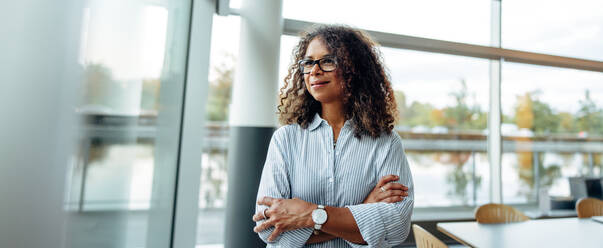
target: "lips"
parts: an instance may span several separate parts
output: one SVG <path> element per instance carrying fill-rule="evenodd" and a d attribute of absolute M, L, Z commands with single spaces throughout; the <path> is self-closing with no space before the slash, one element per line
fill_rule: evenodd
<path fill-rule="evenodd" d="M 329 81 L 322 81 L 318 82 L 315 82 L 311 83 L 311 86 L 314 87 L 320 87 L 325 85 L 331 82 Z"/>

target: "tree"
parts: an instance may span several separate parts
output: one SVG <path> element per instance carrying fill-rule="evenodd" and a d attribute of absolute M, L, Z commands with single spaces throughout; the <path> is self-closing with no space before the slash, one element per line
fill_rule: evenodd
<path fill-rule="evenodd" d="M 554 133 L 558 131 L 560 123 L 560 118 L 548 104 L 539 100 L 540 99 L 535 99 L 532 103 L 532 110 L 534 118 L 533 122 L 533 126 L 531 130 L 536 134 L 541 134 L 539 135 Z"/>
<path fill-rule="evenodd" d="M 213 68 L 217 75 L 215 79 L 210 82 L 209 87 L 209 92 L 210 92 L 206 109 L 207 111 L 207 119 L 211 121 L 228 121 L 229 105 L 231 102 L 232 86 L 234 78 L 235 66 L 235 58 L 231 55 L 226 55 L 229 60 Z"/>
<path fill-rule="evenodd" d="M 526 94 L 522 96 L 518 96 L 516 108 L 515 122 L 518 127 L 521 128 L 531 129 L 533 127 L 534 119 L 534 115 L 532 109 L 532 101 L 530 93 L 526 93 Z"/>
<path fill-rule="evenodd" d="M 413 101 L 411 105 L 408 109 L 406 116 L 406 122 L 410 126 L 416 126 L 423 125 L 433 127 L 433 123 L 430 121 L 430 117 L 431 113 L 434 108 L 432 105 L 427 103 L 425 104 L 415 101 Z"/>
<path fill-rule="evenodd" d="M 565 112 L 560 112 L 558 115 L 559 120 L 559 124 L 558 131 L 566 133 L 576 132 L 577 130 L 577 126 L 575 122 L 574 117 L 571 113 Z"/>
<path fill-rule="evenodd" d="M 534 91 L 518 97 L 518 102 L 516 106 L 516 112 L 515 121 L 518 127 L 529 129 L 536 134 L 542 135 L 556 132 L 561 124 L 561 119 L 547 103 L 541 101 L 536 97 L 541 93 L 538 91 Z M 544 168 L 544 154 L 539 152 L 535 158 L 535 153 L 527 151 L 528 152 L 517 152 L 519 178 L 522 183 L 528 186 L 526 191 L 520 193 L 529 198 L 535 196 L 532 192 L 535 186 L 536 180 L 534 171 L 538 171 L 540 186 L 551 186 L 555 179 L 561 176 L 560 165 L 552 165 Z M 525 137 L 516 139 L 527 142 L 531 142 L 531 138 Z M 534 168 L 536 162 L 538 167 Z"/>
<path fill-rule="evenodd" d="M 468 124 L 471 119 L 472 113 L 468 106 L 467 107 L 466 99 L 468 95 L 468 92 L 465 80 L 461 78 L 461 89 L 456 92 L 451 92 L 450 95 L 454 98 L 456 105 L 451 107 L 444 108 L 445 126 L 451 129 L 464 129 L 469 126 Z"/>
<path fill-rule="evenodd" d="M 394 90 L 394 96 L 396 101 L 398 112 L 398 122 L 401 123 L 406 119 L 407 112 L 406 99 L 404 92 L 396 90 Z"/>
<path fill-rule="evenodd" d="M 603 134 L 603 114 L 602 110 L 597 107 L 594 101 L 590 98 L 590 94 L 589 90 L 585 90 L 585 100 L 579 100 L 580 108 L 577 114 L 576 122 L 577 126 L 580 131 L 585 131 L 599 134 Z"/>

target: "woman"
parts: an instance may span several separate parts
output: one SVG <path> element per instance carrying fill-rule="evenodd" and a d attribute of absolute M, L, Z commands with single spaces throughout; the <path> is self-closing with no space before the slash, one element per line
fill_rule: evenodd
<path fill-rule="evenodd" d="M 279 108 L 280 120 L 285 125 L 277 130 L 272 137 L 263 171 L 257 198 L 256 213 L 252 219 L 258 223 L 254 229 L 269 246 L 294 247 L 310 246 L 317 247 L 361 247 L 365 245 L 372 247 L 389 247 L 401 243 L 408 235 L 414 199 L 412 179 L 399 135 L 392 131 L 397 113 L 391 84 L 385 72 L 375 44 L 363 32 L 342 26 L 321 26 L 302 37 L 294 52 L 294 62 L 290 67 L 282 89 Z"/>

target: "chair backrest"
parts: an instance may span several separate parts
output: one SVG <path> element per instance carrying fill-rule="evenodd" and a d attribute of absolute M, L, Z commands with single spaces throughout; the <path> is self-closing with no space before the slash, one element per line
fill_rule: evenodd
<path fill-rule="evenodd" d="M 486 204 L 477 208 L 475 212 L 475 217 L 478 223 L 501 223 L 520 222 L 529 220 L 529 218 L 520 211 L 510 206 L 502 204 Z"/>
<path fill-rule="evenodd" d="M 436 237 L 423 228 L 416 224 L 413 224 L 412 226 L 415 239 L 416 245 L 417 248 L 447 248 L 448 246 Z"/>
<path fill-rule="evenodd" d="M 588 218 L 594 216 L 599 216 L 603 215 L 603 201 L 593 198 L 583 198 L 579 200 L 578 200 L 576 204 L 576 208 L 577 214 L 579 218 Z"/>

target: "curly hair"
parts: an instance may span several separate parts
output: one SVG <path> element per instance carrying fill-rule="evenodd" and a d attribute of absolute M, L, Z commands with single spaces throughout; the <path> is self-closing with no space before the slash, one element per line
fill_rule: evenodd
<path fill-rule="evenodd" d="M 284 80 L 285 84 L 280 90 L 280 102 L 278 107 L 279 121 L 283 124 L 298 124 L 303 128 L 307 128 L 312 121 L 315 114 L 321 112 L 321 104 L 309 93 L 304 83 L 304 78 L 297 62 L 304 58 L 309 43 L 315 38 L 320 38 L 327 47 L 328 51 L 337 58 L 337 71 L 343 78 L 344 118 L 351 121 L 355 137 L 359 138 L 363 135 L 378 137 L 384 132 L 389 134 L 392 130 L 397 116 L 396 103 L 390 81 L 382 62 L 381 54 L 376 45 L 369 36 L 361 31 L 346 26 L 336 25 L 321 25 L 304 34 L 292 53 L 292 60 L 288 69 L 288 73 Z"/>

